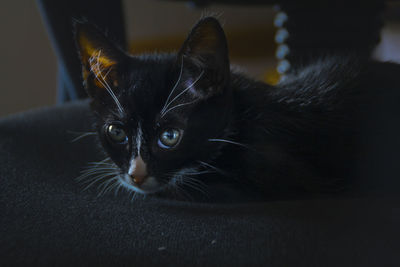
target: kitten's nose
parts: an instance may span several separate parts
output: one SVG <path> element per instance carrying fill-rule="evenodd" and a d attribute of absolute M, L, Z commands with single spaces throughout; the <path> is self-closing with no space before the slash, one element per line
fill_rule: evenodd
<path fill-rule="evenodd" d="M 133 177 L 133 181 L 136 185 L 140 186 L 145 181 L 146 177 L 144 176 L 135 176 L 137 177 Z"/>
<path fill-rule="evenodd" d="M 139 186 L 145 181 L 148 176 L 146 164 L 145 163 L 141 157 L 142 156 L 139 156 L 135 158 L 130 169 L 129 170 L 129 174 L 132 178 L 134 183 Z"/>

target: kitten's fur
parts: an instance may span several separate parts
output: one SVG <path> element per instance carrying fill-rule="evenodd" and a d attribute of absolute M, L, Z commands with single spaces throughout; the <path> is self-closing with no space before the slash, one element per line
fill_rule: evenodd
<path fill-rule="evenodd" d="M 117 171 L 112 179 L 130 190 L 146 194 L 169 190 L 183 186 L 203 191 L 203 183 L 210 184 L 217 182 L 236 184 L 240 188 L 249 188 L 253 191 L 259 190 L 265 194 L 295 190 L 306 190 L 323 191 L 340 189 L 356 175 L 356 161 L 360 152 L 358 140 L 363 127 L 362 120 L 375 93 L 363 79 L 375 67 L 374 63 L 360 62 L 352 58 L 330 57 L 296 71 L 275 87 L 252 80 L 241 74 L 230 70 L 227 44 L 223 30 L 216 19 L 208 17 L 198 22 L 177 54 L 165 54 L 129 56 L 116 47 L 97 30 L 86 24 L 76 24 L 76 37 L 83 65 L 83 74 L 86 89 L 92 100 L 91 107 L 96 116 L 96 126 L 101 142 Z M 159 139 L 162 131 L 171 128 L 181 130 L 181 140 L 174 148 L 160 147 Z M 109 124 L 117 125 L 127 133 L 126 143 L 116 144 L 107 137 L 107 128 Z M 134 184 L 134 176 L 139 163 L 144 173 L 140 184 Z"/>

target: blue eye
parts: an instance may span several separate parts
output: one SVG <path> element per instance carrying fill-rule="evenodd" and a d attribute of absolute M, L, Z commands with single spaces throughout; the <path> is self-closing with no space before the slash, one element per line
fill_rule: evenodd
<path fill-rule="evenodd" d="M 109 138 L 112 142 L 119 143 L 123 143 L 127 141 L 127 136 L 124 130 L 119 126 L 114 124 L 111 124 L 107 126 L 106 133 Z"/>
<path fill-rule="evenodd" d="M 171 128 L 165 130 L 160 134 L 158 142 L 158 145 L 163 148 L 169 148 L 173 147 L 177 145 L 180 139 L 181 133 L 180 131 L 176 129 Z"/>

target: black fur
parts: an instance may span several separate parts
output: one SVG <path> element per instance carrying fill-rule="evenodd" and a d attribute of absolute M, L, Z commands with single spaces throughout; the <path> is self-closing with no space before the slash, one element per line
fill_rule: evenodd
<path fill-rule="evenodd" d="M 127 56 L 109 43 L 105 37 L 84 25 L 78 25 L 78 32 L 86 35 L 118 61 L 113 78 L 118 81 L 118 86 L 112 88 L 125 112 L 118 114 L 115 102 L 104 90 L 99 90 L 93 83 L 93 72 L 85 81 L 88 92 L 92 99 L 92 108 L 97 116 L 97 128 L 103 147 L 124 174 L 128 171 L 130 158 L 134 153 L 136 129 L 139 121 L 143 128 L 144 143 L 141 148 L 141 154 L 148 167 L 148 173 L 166 185 L 172 178 L 166 175 L 188 167 L 196 167 L 200 172 L 210 168 L 198 163 L 201 161 L 218 168 L 214 174 L 197 175 L 196 178 L 208 184 L 219 182 L 234 184 L 243 189 L 259 190 L 264 194 L 295 191 L 311 191 L 315 192 L 341 190 L 352 184 L 357 175 L 357 164 L 361 151 L 361 136 L 366 127 L 370 112 L 376 108 L 374 102 L 388 86 L 383 85 L 381 90 L 369 82 L 372 74 L 376 76 L 385 65 L 345 56 L 331 56 L 295 71 L 275 87 L 248 78 L 243 74 L 230 70 L 226 40 L 219 23 L 213 18 L 208 17 L 201 20 L 194 28 L 178 53 L 165 55 L 144 55 L 136 57 Z M 176 148 L 167 150 L 159 147 L 157 141 L 161 130 L 170 127 L 184 129 L 183 139 Z M 129 136 L 128 144 L 116 145 L 109 142 L 104 133 L 105 125 L 117 122 L 121 124 Z M 177 96 L 199 77 L 192 90 L 185 92 L 175 101 L 174 105 L 190 103 L 173 109 L 162 117 L 160 113 L 172 89 L 179 78 L 182 69 L 182 78 L 173 95 Z M 224 139 L 238 144 L 214 141 L 208 139 Z M 84 69 L 87 62 L 83 62 Z"/>

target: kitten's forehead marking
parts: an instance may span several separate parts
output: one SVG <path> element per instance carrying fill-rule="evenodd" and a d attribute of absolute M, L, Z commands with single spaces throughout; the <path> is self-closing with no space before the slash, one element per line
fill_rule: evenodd
<path fill-rule="evenodd" d="M 136 140 L 136 151 L 137 155 L 135 157 L 135 153 L 134 152 L 131 158 L 128 172 L 129 174 L 133 173 L 136 168 L 136 157 L 141 157 L 140 156 L 141 145 L 142 143 L 143 134 L 140 121 L 138 123 L 135 140 Z"/>
<path fill-rule="evenodd" d="M 139 121 L 138 124 L 136 136 L 136 141 L 137 155 L 140 156 L 140 152 L 141 146 L 143 135 L 141 124 Z"/>

